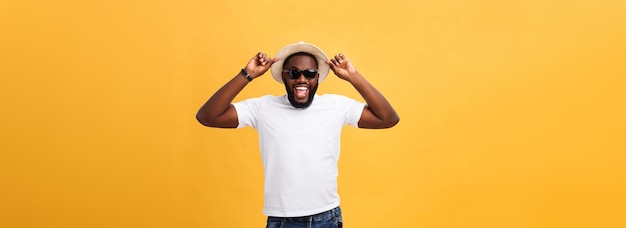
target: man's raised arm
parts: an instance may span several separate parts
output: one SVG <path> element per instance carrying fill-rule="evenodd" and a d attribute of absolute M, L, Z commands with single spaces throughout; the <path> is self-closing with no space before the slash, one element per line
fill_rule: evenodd
<path fill-rule="evenodd" d="M 204 126 L 226 128 L 234 128 L 238 126 L 238 120 L 236 111 L 231 103 L 236 96 L 247 84 L 251 80 L 264 74 L 277 59 L 268 58 L 266 54 L 259 52 L 249 62 L 242 72 L 241 72 L 219 89 L 199 110 L 195 118 Z M 246 77 L 246 73 L 249 75 Z"/>
<path fill-rule="evenodd" d="M 367 103 L 367 105 L 364 109 L 358 124 L 359 128 L 368 128 L 372 129 L 387 128 L 395 126 L 399 121 L 399 116 L 384 96 L 377 90 L 358 72 L 344 55 L 340 53 L 327 61 L 334 73 L 339 77 L 351 83 Z"/>

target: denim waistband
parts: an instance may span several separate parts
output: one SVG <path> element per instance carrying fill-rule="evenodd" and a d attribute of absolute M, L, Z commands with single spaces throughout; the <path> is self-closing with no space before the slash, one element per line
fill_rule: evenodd
<path fill-rule="evenodd" d="M 317 214 L 308 216 L 296 217 L 276 217 L 270 216 L 268 217 L 268 221 L 278 221 L 287 220 L 295 222 L 302 222 L 304 223 L 309 222 L 313 222 L 326 221 L 332 218 L 334 218 L 338 216 L 341 216 L 341 212 L 340 207 L 336 207 L 336 208 Z"/>

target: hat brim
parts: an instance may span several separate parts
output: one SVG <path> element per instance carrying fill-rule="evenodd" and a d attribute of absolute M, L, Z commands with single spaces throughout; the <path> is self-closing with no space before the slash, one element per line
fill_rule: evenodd
<path fill-rule="evenodd" d="M 311 54 L 316 58 L 318 65 L 318 69 L 319 77 L 318 82 L 322 82 L 327 76 L 331 67 L 325 62 L 329 59 L 324 52 L 319 48 L 312 44 L 301 42 L 292 44 L 283 47 L 274 57 L 278 59 L 271 67 L 271 73 L 274 79 L 278 82 L 282 84 L 284 83 L 282 79 L 283 66 L 285 59 L 291 55 L 296 53 L 303 52 Z"/>

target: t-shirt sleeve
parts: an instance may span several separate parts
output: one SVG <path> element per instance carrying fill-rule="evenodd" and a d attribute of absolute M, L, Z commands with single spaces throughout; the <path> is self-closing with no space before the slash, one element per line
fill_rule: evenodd
<path fill-rule="evenodd" d="M 237 128 L 242 128 L 248 126 L 256 128 L 257 124 L 257 118 L 260 105 L 260 98 L 253 98 L 249 99 L 235 103 L 233 105 L 236 111 L 238 119 L 238 124 Z"/>
<path fill-rule="evenodd" d="M 353 126 L 358 128 L 358 123 L 360 119 L 363 112 L 364 106 L 365 108 L 365 103 L 359 102 L 353 99 L 340 95 L 336 95 L 336 99 L 338 106 L 342 112 L 345 118 L 344 120 L 344 124 Z"/>

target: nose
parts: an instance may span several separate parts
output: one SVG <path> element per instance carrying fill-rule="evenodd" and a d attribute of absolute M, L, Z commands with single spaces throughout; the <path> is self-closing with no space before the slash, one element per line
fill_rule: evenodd
<path fill-rule="evenodd" d="M 302 72 L 296 80 L 299 82 L 306 82 L 307 80 L 308 79 L 304 76 L 304 72 L 303 74 Z"/>

